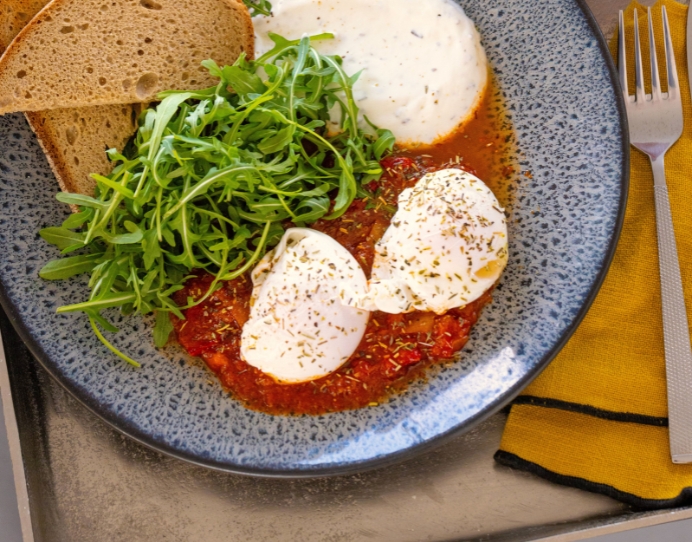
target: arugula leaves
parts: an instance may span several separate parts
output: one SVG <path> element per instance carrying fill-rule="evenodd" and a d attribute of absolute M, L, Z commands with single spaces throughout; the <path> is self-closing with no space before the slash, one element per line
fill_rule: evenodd
<path fill-rule="evenodd" d="M 114 353 L 134 365 L 138 363 L 113 347 L 98 328 L 114 333 L 117 329 L 100 314 L 103 309 L 119 307 L 123 313 L 156 313 L 155 345 L 164 345 L 172 329 L 168 313 L 183 317 L 181 311 L 203 301 L 225 282 L 246 273 L 282 237 L 286 221 L 302 227 L 323 217 L 332 219 L 342 215 L 356 197 L 372 197 L 363 186 L 382 175 L 379 159 L 395 144 L 391 131 L 374 129 L 367 135 L 358 126 L 358 109 L 351 91 L 356 78 L 344 74 L 339 57 L 321 55 L 309 42 L 333 37 L 327 34 L 292 41 L 271 34 L 275 47 L 255 62 L 242 56 L 231 66 L 220 67 L 210 60 L 202 63 L 220 83 L 202 91 L 170 91 L 159 94 L 160 104 L 143 112 L 134 142 L 123 155 L 112 149 L 107 152 L 116 165 L 109 176 L 92 175 L 97 185 L 95 197 L 58 193 L 57 200 L 80 208 L 59 227 L 44 228 L 39 234 L 66 254 L 82 249 L 80 254 L 49 262 L 39 273 L 46 280 L 65 279 L 81 273 L 91 273 L 89 300 L 57 309 L 59 313 L 81 311 L 86 313 L 97 336 Z M 215 277 L 205 295 L 178 307 L 171 297 L 195 271 L 204 269 Z M 336 110 L 342 131 L 332 136 L 327 129 Z"/>
<path fill-rule="evenodd" d="M 243 0 L 244 3 L 249 10 L 252 17 L 257 15 L 261 15 L 270 16 L 272 7 L 271 3 L 267 0 Z"/>

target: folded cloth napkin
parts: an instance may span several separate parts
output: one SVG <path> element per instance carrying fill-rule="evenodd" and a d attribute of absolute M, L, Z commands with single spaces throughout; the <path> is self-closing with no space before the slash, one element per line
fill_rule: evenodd
<path fill-rule="evenodd" d="M 632 149 L 629 197 L 621 238 L 607 277 L 587 316 L 559 355 L 513 404 L 496 459 L 501 464 L 528 471 L 552 481 L 607 495 L 640 508 L 662 508 L 692 502 L 692 465 L 676 465 L 671 462 L 668 439 L 665 367 L 652 171 L 647 156 Z M 667 8 L 680 81 L 685 120 L 684 134 L 665 156 L 666 172 L 690 323 L 692 319 L 692 109 L 687 73 L 685 44 L 687 7 L 672 0 L 661 0 L 652 8 L 659 66 L 665 66 L 661 22 L 661 5 Z M 633 90 L 633 11 L 637 7 L 645 68 L 649 66 L 646 8 L 635 2 L 626 9 L 628 64 Z M 615 37 L 610 52 L 618 52 Z"/>

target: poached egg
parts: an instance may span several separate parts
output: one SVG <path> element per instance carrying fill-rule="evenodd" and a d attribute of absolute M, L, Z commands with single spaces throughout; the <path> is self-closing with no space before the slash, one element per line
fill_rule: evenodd
<path fill-rule="evenodd" d="M 368 292 L 362 297 L 353 292 L 354 306 L 369 310 L 379 310 L 390 313 L 403 313 L 415 310 L 430 311 L 441 314 L 453 308 L 464 306 L 477 299 L 498 280 L 507 263 L 508 243 L 505 214 L 492 191 L 474 175 L 458 169 L 446 169 L 424 175 L 414 186 L 403 191 L 398 200 L 398 208 L 389 227 L 377 244 Z"/>
<path fill-rule="evenodd" d="M 475 26 L 456 2 L 449 0 L 277 0 L 272 3 L 272 17 L 258 16 L 254 20 L 257 56 L 271 50 L 275 44 L 267 37 L 270 31 L 291 40 L 327 32 L 335 38 L 311 43 L 322 54 L 342 56 L 344 71 L 350 75 L 362 72 L 353 87 L 355 101 L 360 110 L 362 129 L 368 129 L 364 116 L 377 126 L 390 129 L 399 145 L 429 144 L 449 134 L 471 117 L 484 93 L 488 79 L 487 59 Z M 331 132 L 339 132 L 340 111 L 337 106 L 332 112 Z"/>
<path fill-rule="evenodd" d="M 283 383 L 296 383 L 317 379 L 338 369 L 353 353 L 364 335 L 369 316 L 369 312 L 347 305 L 346 291 L 363 295 L 366 289 L 366 277 L 358 262 L 343 246 L 326 234 L 307 228 L 292 228 L 286 231 L 280 242 L 272 251 L 268 252 L 252 272 L 253 287 L 250 316 L 243 328 L 241 340 L 241 355 L 246 362 Z"/>

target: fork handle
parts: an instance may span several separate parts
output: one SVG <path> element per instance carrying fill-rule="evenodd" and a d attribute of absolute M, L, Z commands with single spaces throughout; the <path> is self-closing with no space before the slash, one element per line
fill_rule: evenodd
<path fill-rule="evenodd" d="M 668 405 L 669 432 L 671 455 L 673 463 L 692 463 L 692 353 L 687 315 L 667 186 L 666 187 L 663 156 L 651 161 L 654 174 L 654 183 L 659 263 L 661 283 L 662 305 Z"/>

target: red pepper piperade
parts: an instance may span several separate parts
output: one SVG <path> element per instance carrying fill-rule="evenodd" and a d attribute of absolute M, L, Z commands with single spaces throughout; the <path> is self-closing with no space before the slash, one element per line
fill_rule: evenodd
<path fill-rule="evenodd" d="M 249 316 L 252 284 L 248 275 L 226 283 L 203 303 L 185 311 L 185 321 L 173 317 L 178 342 L 193 356 L 200 356 L 233 396 L 250 408 L 273 414 L 316 415 L 378 404 L 394 393 L 404 390 L 411 382 L 425 376 L 426 368 L 449 361 L 465 345 L 482 309 L 491 299 L 490 291 L 463 308 L 451 310 L 441 315 L 419 311 L 395 315 L 377 311 L 372 313 L 362 341 L 350 359 L 337 371 L 317 380 L 295 384 L 282 384 L 243 361 L 240 355 L 240 340 L 242 328 Z M 312 227 L 331 236 L 351 252 L 369 277 L 373 261 L 375 245 L 389 225 L 399 194 L 426 173 L 447 167 L 461 167 L 475 174 L 479 170 L 487 175 L 496 163 L 494 154 L 499 150 L 487 144 L 490 130 L 488 118 L 481 113 L 463 132 L 439 145 L 429 154 L 402 153 L 383 160 L 384 177 L 369 188 L 376 191 L 376 201 L 356 200 L 340 219 L 317 221 Z M 187 282 L 184 289 L 177 293 L 176 302 L 183 304 L 188 297 L 198 298 L 205 293 L 212 279 L 211 275 L 201 274 Z M 461 161 L 453 151 L 465 143 L 465 156 Z M 480 112 L 488 112 L 487 100 Z M 473 137 L 474 145 L 468 145 L 469 134 Z"/>

